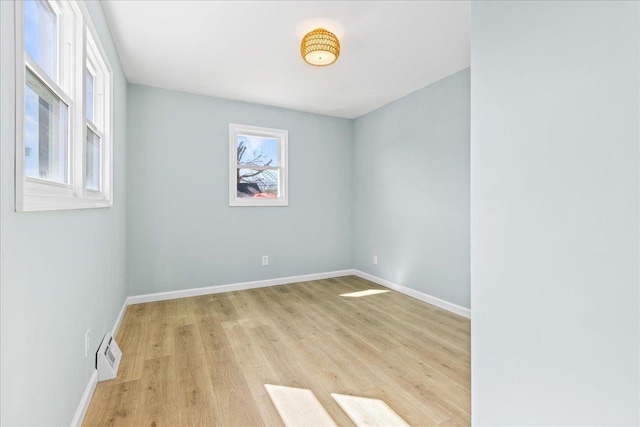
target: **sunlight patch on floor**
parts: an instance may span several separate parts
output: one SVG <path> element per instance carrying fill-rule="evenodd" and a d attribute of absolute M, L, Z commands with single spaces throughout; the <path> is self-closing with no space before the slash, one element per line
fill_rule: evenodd
<path fill-rule="evenodd" d="M 389 290 L 374 289 L 370 289 L 368 290 L 349 293 L 339 295 L 345 297 L 360 297 L 372 295 L 389 292 Z"/>
<path fill-rule="evenodd" d="M 307 426 L 311 427 L 324 426 L 331 427 L 336 426 L 332 419 L 315 396 L 312 391 L 305 389 L 265 384 L 266 389 L 285 425 L 289 427 L 298 426 Z"/>
<path fill-rule="evenodd" d="M 382 400 L 332 393 L 331 395 L 354 423 L 358 427 L 375 427 L 410 426 L 401 417 Z"/>

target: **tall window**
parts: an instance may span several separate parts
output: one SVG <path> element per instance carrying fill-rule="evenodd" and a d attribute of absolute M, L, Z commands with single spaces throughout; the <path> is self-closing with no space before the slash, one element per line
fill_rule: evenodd
<path fill-rule="evenodd" d="M 24 4 L 24 57 L 25 61 L 24 104 L 24 126 L 25 176 L 65 184 L 69 183 L 69 107 L 71 103 L 71 88 L 66 85 L 59 70 L 67 65 L 58 61 L 59 53 L 58 46 L 62 44 L 59 39 L 59 16 L 61 12 L 57 5 L 42 1 L 26 0 Z"/>
<path fill-rule="evenodd" d="M 16 146 L 16 210 L 23 211 L 100 207 L 111 206 L 111 137 L 112 73 L 83 4 L 72 0 L 26 0 L 15 2 L 16 18 L 17 91 L 16 102 L 17 131 Z"/>
<path fill-rule="evenodd" d="M 85 158 L 85 188 L 95 196 L 104 189 L 104 161 L 105 113 L 104 109 L 105 105 L 104 99 L 105 89 L 105 65 L 102 61 L 96 42 L 88 33 L 86 47 L 85 86 L 85 117 L 86 135 Z"/>
<path fill-rule="evenodd" d="M 229 124 L 229 148 L 230 152 L 229 169 L 229 206 L 288 206 L 287 131 L 283 130 L 266 128 L 245 125 Z"/>

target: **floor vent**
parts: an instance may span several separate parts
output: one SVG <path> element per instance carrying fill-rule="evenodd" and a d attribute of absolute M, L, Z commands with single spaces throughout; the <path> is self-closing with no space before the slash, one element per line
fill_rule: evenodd
<path fill-rule="evenodd" d="M 117 374 L 118 368 L 122 357 L 122 353 L 111 333 L 107 333 L 103 339 L 97 354 L 98 381 L 102 381 L 115 378 Z"/>

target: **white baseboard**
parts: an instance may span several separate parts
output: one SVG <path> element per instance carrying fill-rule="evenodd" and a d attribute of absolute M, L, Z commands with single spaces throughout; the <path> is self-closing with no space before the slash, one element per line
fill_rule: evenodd
<path fill-rule="evenodd" d="M 323 273 L 319 273 L 264 280 L 246 282 L 181 290 L 155 293 L 127 297 L 126 305 L 130 305 L 151 302 L 198 296 L 212 294 L 274 286 L 316 280 L 353 275 L 355 270 L 350 269 Z"/>
<path fill-rule="evenodd" d="M 386 280 L 358 270 L 354 270 L 353 274 L 357 276 L 383 286 L 409 296 L 459 315 L 467 318 L 471 318 L 471 311 L 470 309 L 441 299 L 421 292 Z"/>
<path fill-rule="evenodd" d="M 79 405 L 77 409 L 71 422 L 71 427 L 79 427 L 82 423 L 85 416 L 98 382 L 98 372 L 95 368 L 91 375 L 88 383 L 83 394 Z"/>
<path fill-rule="evenodd" d="M 128 298 L 126 298 L 120 311 L 117 317 L 112 330 L 112 336 L 115 338 L 125 313 L 128 303 Z"/>
<path fill-rule="evenodd" d="M 470 309 L 395 283 L 356 269 L 346 269 L 337 271 L 311 274 L 230 284 L 188 289 L 131 296 L 127 298 L 114 327 L 114 337 L 127 305 L 137 304 L 190 297 L 273 286 L 352 275 L 360 277 L 409 296 L 467 318 L 471 317 Z"/>
<path fill-rule="evenodd" d="M 81 426 L 83 420 L 98 382 L 98 373 L 97 369 L 94 369 L 91 375 L 87 386 L 80 401 L 73 418 L 71 424 L 72 427 Z M 127 300 L 125 299 L 124 303 L 117 317 L 112 330 L 112 335 L 115 337 L 121 323 L 127 307 Z"/>

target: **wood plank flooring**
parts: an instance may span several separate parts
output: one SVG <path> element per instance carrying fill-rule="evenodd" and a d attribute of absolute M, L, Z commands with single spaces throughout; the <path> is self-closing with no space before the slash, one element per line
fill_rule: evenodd
<path fill-rule="evenodd" d="M 352 422 L 332 398 L 331 393 L 381 399 L 409 424 L 416 426 L 470 426 L 470 320 L 393 291 L 355 298 L 341 297 L 345 293 L 384 288 L 356 276 L 338 278 L 128 306 L 117 338 L 123 357 L 117 378 L 98 384 L 84 421 L 85 426 L 111 425 L 150 426 L 283 426 L 282 421 L 265 388 L 265 383 L 311 390 L 338 426 L 353 426 Z"/>

